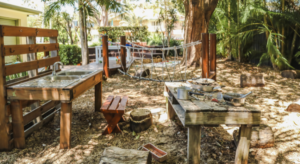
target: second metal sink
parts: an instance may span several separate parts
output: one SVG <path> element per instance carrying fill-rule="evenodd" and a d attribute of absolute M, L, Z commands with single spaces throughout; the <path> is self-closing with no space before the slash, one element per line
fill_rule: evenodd
<path fill-rule="evenodd" d="M 57 72 L 57 76 L 64 76 L 68 75 L 73 76 L 85 76 L 93 72 L 94 71 L 63 71 L 58 73 Z"/>

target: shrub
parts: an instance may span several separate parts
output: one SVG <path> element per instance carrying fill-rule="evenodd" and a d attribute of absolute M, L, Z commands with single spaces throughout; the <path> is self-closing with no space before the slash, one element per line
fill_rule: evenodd
<path fill-rule="evenodd" d="M 101 46 L 102 45 L 102 41 L 100 42 L 94 42 L 90 45 L 88 46 L 90 47 Z"/>
<path fill-rule="evenodd" d="M 65 65 L 75 65 L 81 62 L 82 61 L 81 52 L 81 48 L 76 45 L 59 45 L 59 54 L 61 62 Z"/>

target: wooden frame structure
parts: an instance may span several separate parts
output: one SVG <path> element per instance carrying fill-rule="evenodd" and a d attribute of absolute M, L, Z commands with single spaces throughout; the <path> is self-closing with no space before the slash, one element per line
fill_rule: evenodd
<path fill-rule="evenodd" d="M 202 33 L 202 77 L 205 78 L 210 78 L 216 80 L 216 34 L 214 34 Z"/>
<path fill-rule="evenodd" d="M 25 143 L 25 137 L 35 130 L 42 126 L 42 124 L 50 120 L 54 114 L 54 107 L 58 105 L 60 102 L 48 101 L 41 106 L 39 106 L 39 100 L 17 101 L 8 101 L 7 96 L 8 98 L 7 88 L 10 86 L 43 76 L 51 74 L 51 70 L 46 71 L 39 73 L 38 68 L 47 67 L 53 64 L 57 61 L 61 61 L 58 55 L 59 44 L 57 42 L 58 30 L 34 28 L 0 25 L 0 77 L 0 151 L 12 150 L 13 146 L 19 147 L 23 147 Z M 5 65 L 5 56 L 18 55 L 21 54 L 27 54 L 27 62 L 9 65 Z M 9 36 L 20 37 L 27 37 L 27 44 L 21 45 L 5 45 L 4 41 L 4 37 L 11 37 Z M 6 82 L 6 76 L 28 71 L 29 76 L 16 79 Z M 49 37 L 51 43 L 47 44 L 36 44 L 36 37 Z M 31 105 L 33 111 L 23 116 L 22 108 Z M 49 56 L 49 52 L 51 52 L 49 58 L 37 60 L 37 52 L 44 52 L 45 56 Z M 24 126 L 36 119 L 37 120 L 34 126 L 33 126 L 28 129 L 24 130 Z M 12 121 L 10 121 L 10 116 L 12 116 Z M 21 110 L 14 110 L 19 109 Z"/>

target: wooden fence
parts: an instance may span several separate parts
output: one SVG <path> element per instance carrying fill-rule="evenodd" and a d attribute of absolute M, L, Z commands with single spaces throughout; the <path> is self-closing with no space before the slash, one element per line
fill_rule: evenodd
<path fill-rule="evenodd" d="M 59 45 L 57 41 L 58 34 L 57 30 L 33 28 L 13 26 L 8 26 L 0 25 L 0 71 L 0 142 L 0 151 L 4 151 L 11 150 L 14 145 L 14 138 L 17 138 L 21 137 L 17 133 L 19 129 L 14 130 L 12 124 L 21 124 L 19 128 L 23 128 L 25 132 L 25 137 L 53 118 L 55 111 L 55 107 L 61 102 L 49 101 L 40 106 L 40 101 L 22 101 L 22 103 L 16 103 L 15 101 L 9 102 L 7 100 L 7 95 L 6 88 L 13 85 L 51 74 L 51 70 L 49 66 L 54 64 L 56 61 L 60 61 L 58 54 Z M 27 53 L 27 60 L 29 61 L 10 65 L 5 65 L 5 56 L 18 55 Z M 5 45 L 4 41 L 4 37 L 11 37 L 9 36 L 18 37 L 26 37 L 27 41 L 27 44 L 19 45 Z M 19 114 L 24 112 L 11 111 L 11 105 L 20 105 L 23 107 L 31 106 L 32 111 L 24 115 Z M 6 76 L 28 71 L 28 76 L 22 77 L 14 80 L 6 81 Z M 36 37 L 49 37 L 50 43 L 44 44 L 36 44 Z M 37 57 L 37 52 L 44 52 L 46 58 L 38 60 Z M 49 68 L 48 70 L 41 72 L 37 70 L 44 67 Z M 11 115 L 15 116 L 11 120 Z M 24 119 L 18 119 L 22 117 Z M 20 123 L 20 120 L 24 121 Z"/>

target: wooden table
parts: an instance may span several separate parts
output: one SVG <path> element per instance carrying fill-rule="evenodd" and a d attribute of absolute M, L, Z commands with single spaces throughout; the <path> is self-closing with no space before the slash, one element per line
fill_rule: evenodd
<path fill-rule="evenodd" d="M 94 72 L 64 87 L 49 87 L 45 86 L 41 87 L 25 87 L 21 87 L 18 84 L 7 87 L 7 99 L 11 101 L 12 105 L 11 107 L 12 113 L 14 139 L 15 147 L 18 148 L 25 148 L 25 137 L 23 121 L 23 117 L 22 104 L 29 101 L 36 100 L 52 100 L 55 102 L 61 102 L 61 107 L 60 130 L 60 149 L 67 149 L 71 147 L 71 131 L 72 109 L 72 101 L 86 91 L 92 87 L 95 87 L 95 110 L 98 111 L 100 110 L 102 97 L 102 69 L 93 69 Z M 32 118 L 34 118 L 41 114 L 42 109 L 32 112 Z M 76 67 L 78 71 L 81 70 L 80 67 Z M 87 69 L 84 70 L 87 71 Z"/>
<path fill-rule="evenodd" d="M 234 126 L 240 126 L 239 133 L 240 139 L 236 153 L 235 162 L 236 164 L 243 163 L 247 163 L 250 145 L 252 126 L 259 126 L 260 122 L 261 115 L 261 111 L 253 107 L 248 106 L 242 107 L 236 107 L 223 105 L 213 102 L 207 102 L 196 100 L 192 98 L 188 100 L 181 100 L 177 99 L 177 93 L 175 93 L 174 88 L 178 87 L 181 85 L 187 85 L 189 84 L 178 82 L 166 82 L 165 85 L 166 92 L 168 93 L 167 102 L 167 106 L 169 119 L 173 119 L 177 115 L 181 122 L 183 126 L 187 127 L 188 129 L 187 156 L 189 163 L 198 164 L 200 163 L 201 135 L 201 126 L 219 126 L 220 124 L 224 124 Z"/>

